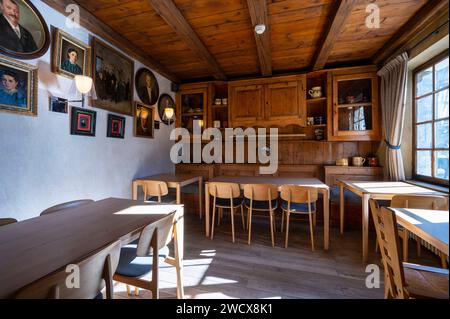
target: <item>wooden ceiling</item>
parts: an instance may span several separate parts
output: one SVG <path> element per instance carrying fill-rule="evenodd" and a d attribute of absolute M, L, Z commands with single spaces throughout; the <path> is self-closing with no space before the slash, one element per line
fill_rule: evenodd
<path fill-rule="evenodd" d="M 285 73 L 311 69 L 319 69 L 330 65 L 364 63 L 372 61 L 376 53 L 426 4 L 433 1 L 419 0 L 254 0 L 75 0 L 79 5 L 138 49 L 141 54 L 149 57 L 162 70 L 172 78 L 184 82 L 206 79 L 227 79 Z M 368 29 L 365 24 L 366 6 L 370 3 L 375 3 L 380 7 L 381 29 Z M 262 39 L 255 35 L 254 24 L 264 22 L 269 26 Z"/>

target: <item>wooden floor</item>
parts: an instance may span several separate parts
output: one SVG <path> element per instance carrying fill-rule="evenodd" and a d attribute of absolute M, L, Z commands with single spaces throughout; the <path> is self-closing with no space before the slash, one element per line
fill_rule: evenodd
<path fill-rule="evenodd" d="M 277 218 L 276 248 L 271 247 L 268 217 L 262 215 L 254 219 L 251 246 L 247 245 L 247 233 L 243 231 L 240 216 L 235 214 L 236 236 L 236 243 L 232 244 L 229 211 L 225 212 L 220 226 L 216 227 L 214 240 L 204 237 L 204 221 L 192 212 L 186 212 L 185 233 L 184 285 L 186 298 L 331 298 L 335 299 L 374 298 L 383 298 L 383 282 L 379 289 L 368 289 L 365 285 L 366 274 L 362 259 L 361 231 L 349 231 L 340 236 L 338 229 L 331 228 L 330 239 L 330 250 L 323 251 L 323 233 L 322 222 L 318 221 L 315 231 L 316 250 L 312 253 L 309 238 L 309 227 L 306 221 L 291 220 L 289 248 L 284 249 L 284 235 L 280 231 L 281 218 Z M 176 279 L 174 267 L 165 264 L 160 267 L 160 298 L 176 298 Z M 422 257 L 416 258 L 415 245 L 411 240 L 409 261 L 439 267 L 439 258 L 422 248 Z M 138 297 L 127 296 L 124 284 L 115 284 L 115 298 L 151 298 L 150 291 L 140 290 Z M 375 234 L 371 234 L 369 263 L 380 265 L 380 255 L 374 253 Z"/>

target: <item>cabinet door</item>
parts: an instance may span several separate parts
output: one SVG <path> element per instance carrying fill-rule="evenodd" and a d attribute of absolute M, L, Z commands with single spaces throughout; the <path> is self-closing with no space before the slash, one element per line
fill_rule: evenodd
<path fill-rule="evenodd" d="M 342 75 L 333 77 L 333 96 L 332 115 L 333 119 L 332 124 L 332 135 L 328 140 L 338 140 L 342 141 L 347 140 L 380 140 L 381 131 L 379 118 L 378 87 L 378 79 L 375 73 L 366 73 L 362 74 Z"/>
<path fill-rule="evenodd" d="M 265 85 L 265 115 L 266 121 L 275 124 L 280 124 L 281 120 L 283 125 L 292 124 L 305 125 L 305 114 L 306 104 L 304 90 L 304 81 L 294 81 L 273 83 Z"/>
<path fill-rule="evenodd" d="M 231 101 L 230 110 L 231 120 L 233 126 L 250 126 L 263 119 L 263 85 L 249 85 L 247 86 L 235 86 L 230 88 Z"/>
<path fill-rule="evenodd" d="M 184 89 L 179 91 L 177 95 L 176 123 L 177 127 L 182 127 L 188 129 L 191 133 L 194 127 L 198 125 L 202 126 L 206 122 L 207 116 L 207 88 L 200 88 L 198 89 Z"/>

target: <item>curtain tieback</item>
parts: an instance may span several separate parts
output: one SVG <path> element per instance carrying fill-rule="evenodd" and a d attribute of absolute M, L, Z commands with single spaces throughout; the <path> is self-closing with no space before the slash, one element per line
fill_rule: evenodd
<path fill-rule="evenodd" d="M 384 141 L 389 149 L 394 150 L 399 150 L 401 149 L 401 145 L 395 146 L 391 144 L 385 139 Z"/>

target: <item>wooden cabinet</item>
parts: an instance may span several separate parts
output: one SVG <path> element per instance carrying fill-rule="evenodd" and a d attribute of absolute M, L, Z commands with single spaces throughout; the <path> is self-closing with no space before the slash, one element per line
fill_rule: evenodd
<path fill-rule="evenodd" d="M 193 84 L 191 85 L 186 85 L 182 86 L 177 94 L 176 105 L 177 103 L 176 116 L 176 123 L 177 127 L 182 127 L 188 129 L 192 134 L 194 127 L 204 127 L 207 119 L 208 101 L 208 84 Z"/>
<path fill-rule="evenodd" d="M 364 73 L 355 73 L 349 74 L 333 73 L 332 79 L 333 87 L 333 96 L 328 118 L 331 122 L 328 133 L 328 140 L 333 141 L 346 141 L 381 140 L 381 133 L 379 103 L 378 78 L 375 72 L 366 72 Z"/>
<path fill-rule="evenodd" d="M 304 75 L 282 77 L 266 79 L 249 80 L 232 82 L 229 84 L 230 108 L 230 117 L 232 126 L 263 126 L 267 127 L 272 126 L 284 126 L 293 124 L 304 126 L 306 122 L 306 95 L 305 91 L 306 83 L 306 76 Z"/>
<path fill-rule="evenodd" d="M 230 91 L 231 101 L 230 107 L 231 123 L 235 126 L 244 125 L 252 125 L 263 119 L 264 93 L 263 85 L 245 85 L 241 86 L 232 86 Z"/>

